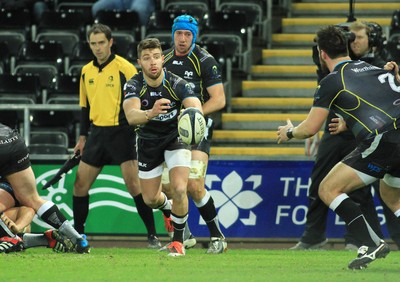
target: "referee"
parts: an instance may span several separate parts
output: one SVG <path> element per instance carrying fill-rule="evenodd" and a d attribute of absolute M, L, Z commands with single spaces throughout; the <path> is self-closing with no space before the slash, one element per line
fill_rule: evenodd
<path fill-rule="evenodd" d="M 144 203 L 138 178 L 138 170 L 135 146 L 135 136 L 134 129 L 128 125 L 122 106 L 123 98 L 123 86 L 131 77 L 137 74 L 137 69 L 129 62 L 120 56 L 110 53 L 113 42 L 111 30 L 107 25 L 96 24 L 91 27 L 87 34 L 89 44 L 95 59 L 87 64 L 82 69 L 80 83 L 80 102 L 81 110 L 80 137 L 74 149 L 74 153 L 81 151 L 82 158 L 77 171 L 73 194 L 73 208 L 75 227 L 79 233 L 84 233 L 84 225 L 89 212 L 89 190 L 104 166 L 105 165 L 119 165 L 126 187 L 133 198 L 138 212 L 148 231 L 148 248 L 160 248 L 161 245 L 156 235 L 153 213 L 152 209 Z"/>

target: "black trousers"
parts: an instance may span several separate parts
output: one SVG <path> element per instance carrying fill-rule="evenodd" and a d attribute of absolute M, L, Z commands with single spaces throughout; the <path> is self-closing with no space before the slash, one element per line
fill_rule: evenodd
<path fill-rule="evenodd" d="M 326 230 L 327 216 L 329 209 L 321 200 L 318 195 L 319 186 L 321 182 L 331 169 L 356 147 L 355 139 L 350 132 L 337 135 L 332 135 L 328 133 L 324 133 L 321 139 L 314 167 L 312 171 L 311 178 L 312 182 L 309 189 L 309 206 L 306 218 L 305 230 L 300 240 L 302 242 L 312 244 L 318 243 L 326 239 Z M 359 205 L 365 217 L 372 229 L 376 232 L 378 236 L 383 237 L 371 192 L 371 186 L 367 186 L 356 190 L 349 194 L 350 198 Z M 385 216 L 388 212 L 387 221 L 389 232 L 392 231 L 391 236 L 396 238 L 400 238 L 400 227 L 394 214 L 384 205 L 383 201 L 381 201 L 384 206 Z M 346 242 L 359 246 L 360 244 L 351 233 L 347 232 L 344 237 Z M 375 188 L 380 185 L 374 184 Z"/>

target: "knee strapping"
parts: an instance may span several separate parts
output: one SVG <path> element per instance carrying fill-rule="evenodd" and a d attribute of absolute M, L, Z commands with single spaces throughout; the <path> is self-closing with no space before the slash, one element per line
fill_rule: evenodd
<path fill-rule="evenodd" d="M 189 178 L 192 179 L 196 179 L 205 178 L 206 172 L 207 167 L 205 162 L 198 160 L 192 160 L 191 162 L 191 166 Z"/>

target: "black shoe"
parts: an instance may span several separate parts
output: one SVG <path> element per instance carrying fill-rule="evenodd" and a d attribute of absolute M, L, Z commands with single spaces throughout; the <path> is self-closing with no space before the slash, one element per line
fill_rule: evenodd
<path fill-rule="evenodd" d="M 11 237 L 5 236 L 0 238 L 0 253 L 4 253 L 17 252 L 23 251 L 24 249 L 23 243 L 22 239 L 17 236 L 13 238 Z"/>
<path fill-rule="evenodd" d="M 153 249 L 160 249 L 162 246 L 160 241 L 158 237 L 154 235 L 150 235 L 148 238 L 148 248 Z"/>
<path fill-rule="evenodd" d="M 349 263 L 348 268 L 351 269 L 361 269 L 366 268 L 368 264 L 375 260 L 379 258 L 384 258 L 389 254 L 390 250 L 390 248 L 388 244 L 382 240 L 379 246 L 375 247 L 373 247 L 361 246 L 358 251 L 358 257 L 353 260 Z"/>
<path fill-rule="evenodd" d="M 77 240 L 76 244 L 75 249 L 77 253 L 90 253 L 90 250 L 91 248 L 88 241 L 87 242 L 86 235 L 84 234 L 82 234 L 82 237 Z"/>
<path fill-rule="evenodd" d="M 299 242 L 294 246 L 289 249 L 291 250 L 308 250 L 319 249 L 323 247 L 323 246 L 327 244 L 328 240 L 329 239 L 326 239 L 318 243 L 309 243 Z"/>

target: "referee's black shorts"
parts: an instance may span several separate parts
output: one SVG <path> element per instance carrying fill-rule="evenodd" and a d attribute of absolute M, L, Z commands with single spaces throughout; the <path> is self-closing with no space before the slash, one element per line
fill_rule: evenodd
<path fill-rule="evenodd" d="M 90 165 L 97 167 L 101 167 L 105 165 L 119 165 L 124 162 L 130 160 L 137 160 L 136 149 L 136 144 L 134 128 L 128 125 L 126 126 L 117 126 L 101 127 L 93 125 L 91 127 L 91 131 L 87 139 L 82 157 L 82 161 Z"/>

